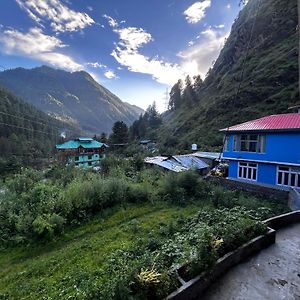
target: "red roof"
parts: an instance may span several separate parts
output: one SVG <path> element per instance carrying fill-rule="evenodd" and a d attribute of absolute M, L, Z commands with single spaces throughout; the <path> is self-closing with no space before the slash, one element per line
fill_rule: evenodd
<path fill-rule="evenodd" d="M 264 117 L 254 120 L 243 123 L 227 128 L 221 129 L 221 131 L 262 131 L 285 130 L 300 130 L 300 113 L 290 113 L 288 114 L 284 114 L 272 115 Z"/>

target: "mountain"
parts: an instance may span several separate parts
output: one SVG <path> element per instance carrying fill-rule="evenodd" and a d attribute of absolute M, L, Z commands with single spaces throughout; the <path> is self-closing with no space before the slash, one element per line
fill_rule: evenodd
<path fill-rule="evenodd" d="M 121 120 L 129 125 L 140 116 L 143 110 L 137 107 L 123 102 L 116 96 L 108 90 L 99 84 L 87 73 L 83 71 L 70 73 L 66 71 L 51 68 L 46 66 L 30 69 L 19 68 L 0 72 L 0 84 L 36 107 L 57 119 L 74 125 L 89 133 L 93 133 L 110 132 L 114 122 Z"/>
<path fill-rule="evenodd" d="M 187 88 L 183 88 L 180 100 L 181 104 L 165 113 L 164 124 L 160 130 L 160 140 L 167 148 L 175 144 L 180 150 L 193 143 L 197 143 L 200 149 L 220 149 L 222 145 L 222 135 L 218 133 L 219 129 L 266 115 L 287 112 L 289 107 L 299 102 L 298 69 L 298 55 L 299 49 L 297 0 L 250 0 L 246 6 L 242 9 L 232 27 L 230 35 L 213 67 L 209 72 L 203 83 L 200 79 L 193 87 L 193 99 L 189 94 Z M 174 102 L 176 93 L 172 93 L 170 103 Z"/>
<path fill-rule="evenodd" d="M 53 152 L 55 143 L 60 142 L 60 133 L 65 132 L 69 134 L 75 134 L 73 128 L 55 119 L 40 111 L 33 106 L 23 101 L 4 89 L 0 89 L 0 177 L 15 168 L 17 164 L 30 165 L 39 163 L 39 159 L 47 157 Z"/>

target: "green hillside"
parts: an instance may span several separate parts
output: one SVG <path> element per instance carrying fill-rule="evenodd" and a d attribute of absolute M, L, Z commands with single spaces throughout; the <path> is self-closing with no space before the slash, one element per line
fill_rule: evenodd
<path fill-rule="evenodd" d="M 278 0 L 251 0 L 243 9 L 234 23 L 230 34 L 217 60 L 205 80 L 194 85 L 194 98 L 186 96 L 187 92 L 183 91 L 181 105 L 168 111 L 165 115 L 165 122 L 160 134 L 161 141 L 167 146 L 175 144 L 181 149 L 192 143 L 197 143 L 201 149 L 220 149 L 222 142 L 222 136 L 217 133 L 219 129 L 255 118 L 270 114 L 287 112 L 288 107 L 295 104 L 299 101 L 298 72 L 298 58 L 299 42 L 298 35 L 297 0 L 291 0 L 284 1 Z"/>
<path fill-rule="evenodd" d="M 73 132 L 70 126 L 56 120 L 52 118 L 3 89 L 0 88 L 0 166 L 2 175 L 11 168 L 13 168 L 17 165 L 26 165 L 36 163 L 39 158 L 49 157 L 54 148 L 55 143 L 59 141 L 60 133 L 64 131 L 69 133 Z"/>

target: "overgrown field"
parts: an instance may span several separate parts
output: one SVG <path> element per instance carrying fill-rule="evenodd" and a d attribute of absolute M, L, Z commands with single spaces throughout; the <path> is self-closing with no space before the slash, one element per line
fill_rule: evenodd
<path fill-rule="evenodd" d="M 238 192 L 224 190 L 220 187 L 211 185 L 200 179 L 196 173 L 190 172 L 179 174 L 165 173 L 156 169 L 146 170 L 138 159 L 132 160 L 109 159 L 103 162 L 103 174 L 98 174 L 70 169 L 54 168 L 44 173 L 25 169 L 23 173 L 6 180 L 0 197 L 0 299 L 161 299 L 178 286 L 173 270 L 177 265 L 186 264 L 186 276 L 190 277 L 212 267 L 217 258 L 234 249 L 248 240 L 265 232 L 266 228 L 259 220 L 286 211 L 286 207 L 272 202 L 247 196 Z"/>

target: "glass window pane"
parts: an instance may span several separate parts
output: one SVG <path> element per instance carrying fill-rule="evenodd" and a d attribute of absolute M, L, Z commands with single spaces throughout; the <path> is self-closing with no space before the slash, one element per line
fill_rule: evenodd
<path fill-rule="evenodd" d="M 245 168 L 247 167 L 243 168 L 243 178 L 247 178 L 247 168 Z"/>
<path fill-rule="evenodd" d="M 242 177 L 242 167 L 239 167 L 239 177 Z"/>
<path fill-rule="evenodd" d="M 252 152 L 257 152 L 257 142 L 255 141 L 256 142 L 251 141 L 250 143 L 249 141 L 249 151 Z"/>
<path fill-rule="evenodd" d="M 282 175 L 283 173 L 282 172 L 278 172 L 278 182 L 276 183 L 281 184 L 282 184 Z"/>
<path fill-rule="evenodd" d="M 253 135 L 250 135 L 250 140 L 255 140 L 253 141 L 258 140 L 258 135 L 257 134 L 255 135 L 251 134 Z"/>
<path fill-rule="evenodd" d="M 290 184 L 290 186 L 295 186 L 296 174 L 291 174 L 291 178 L 289 179 L 291 179 Z"/>
<path fill-rule="evenodd" d="M 248 151 L 248 142 L 244 141 L 241 141 L 241 151 Z"/>
<path fill-rule="evenodd" d="M 284 173 L 284 185 L 288 185 L 289 183 L 289 173 Z"/>
<path fill-rule="evenodd" d="M 255 169 L 253 169 L 253 175 L 252 179 L 255 180 L 257 179 L 257 170 Z"/>
<path fill-rule="evenodd" d="M 247 177 L 248 179 L 252 179 L 252 170 L 250 167 L 248 170 L 248 176 Z"/>
<path fill-rule="evenodd" d="M 281 166 L 280 168 L 279 166 L 279 170 L 285 171 L 289 171 L 289 167 L 285 167 Z"/>

